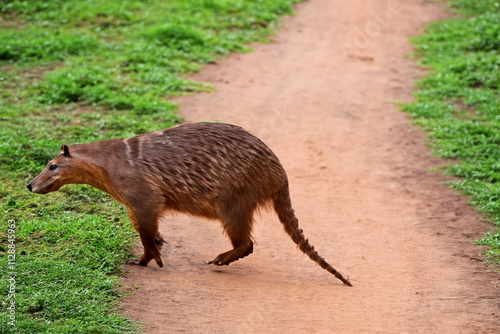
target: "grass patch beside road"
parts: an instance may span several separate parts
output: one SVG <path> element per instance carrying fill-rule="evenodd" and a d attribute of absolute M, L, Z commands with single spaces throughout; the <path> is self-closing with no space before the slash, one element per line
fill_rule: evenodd
<path fill-rule="evenodd" d="M 415 122 L 429 132 L 430 144 L 436 154 L 445 158 L 456 160 L 453 164 L 444 167 L 443 172 L 461 179 L 449 182 L 453 187 L 472 197 L 471 204 L 486 215 L 498 229 L 488 233 L 478 243 L 490 246 L 487 256 L 492 263 L 500 264 L 500 3 L 496 0 L 453 0 L 449 4 L 463 16 L 429 24 L 426 34 L 414 39 L 422 65 L 432 70 L 430 74 L 418 83 L 419 90 L 415 93 L 416 101 L 403 108 L 414 118 Z"/>
<path fill-rule="evenodd" d="M 0 225 L 0 266 L 2 273 L 0 284 L 0 327 L 2 332 L 37 333 L 123 333 L 139 331 L 138 326 L 117 312 L 117 277 L 112 274 L 120 273 L 120 265 L 130 259 L 130 247 L 137 239 L 123 208 L 105 194 L 86 186 L 69 186 L 47 196 L 31 194 L 25 188 L 26 183 L 42 170 L 47 161 L 58 154 L 62 143 L 71 144 L 126 137 L 169 127 L 182 121 L 174 104 L 167 100 L 172 96 L 210 90 L 210 85 L 188 80 L 183 76 L 234 51 L 248 51 L 245 43 L 264 40 L 275 29 L 280 15 L 292 13 L 292 4 L 298 0 L 202 0 L 198 1 L 122 0 L 101 1 L 93 0 L 8 0 L 0 2 L 0 209 L 3 215 Z M 8 323 L 11 314 L 15 314 L 15 327 Z M 15 313 L 11 308 L 11 300 L 15 300 Z"/>

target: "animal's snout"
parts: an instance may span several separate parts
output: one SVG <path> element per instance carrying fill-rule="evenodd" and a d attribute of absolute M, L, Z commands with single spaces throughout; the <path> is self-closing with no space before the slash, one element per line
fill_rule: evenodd
<path fill-rule="evenodd" d="M 32 191 L 32 187 L 30 182 L 27 186 L 28 189 L 31 193 Z"/>

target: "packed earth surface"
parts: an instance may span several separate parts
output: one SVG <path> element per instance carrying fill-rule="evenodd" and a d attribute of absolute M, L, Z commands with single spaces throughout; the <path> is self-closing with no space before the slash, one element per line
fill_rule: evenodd
<path fill-rule="evenodd" d="M 444 184 L 446 177 L 430 170 L 447 162 L 433 156 L 425 144 L 425 134 L 413 127 L 405 114 L 400 111 L 397 102 L 410 101 L 415 81 L 424 74 L 410 57 L 412 49 L 409 38 L 422 32 L 425 24 L 449 16 L 441 4 L 422 0 L 402 1 L 374 0 L 310 0 L 295 6 L 296 15 L 285 18 L 280 29 L 269 44 L 253 44 L 253 53 L 235 54 L 206 67 L 191 79 L 213 83 L 216 92 L 176 98 L 186 122 L 217 120 L 242 126 L 263 140 L 278 156 L 288 174 L 292 201 L 301 228 L 322 257 L 351 281 L 355 287 L 347 287 L 304 255 L 292 241 L 273 212 L 263 210 L 255 216 L 254 238 L 256 242 L 253 254 L 224 268 L 203 263 L 232 248 L 217 222 L 181 215 L 169 215 L 162 220 L 160 230 L 167 242 L 161 251 L 165 267 L 160 268 L 152 261 L 147 268 L 126 264 L 127 275 L 122 280 L 125 290 L 133 293 L 124 299 L 124 314 L 143 323 L 146 333 L 498 333 L 500 325 L 500 275 L 484 264 L 481 254 L 485 250 L 473 243 L 491 228 L 467 203 L 467 199 Z M 137 255 L 143 250 L 138 244 Z"/>

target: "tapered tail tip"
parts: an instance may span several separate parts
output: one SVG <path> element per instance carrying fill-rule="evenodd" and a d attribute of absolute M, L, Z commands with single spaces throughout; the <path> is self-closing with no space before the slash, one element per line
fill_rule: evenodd
<path fill-rule="evenodd" d="M 344 284 L 350 287 L 353 287 L 352 283 L 347 279 L 340 275 L 338 276 L 336 275 L 337 278 L 341 280 Z"/>

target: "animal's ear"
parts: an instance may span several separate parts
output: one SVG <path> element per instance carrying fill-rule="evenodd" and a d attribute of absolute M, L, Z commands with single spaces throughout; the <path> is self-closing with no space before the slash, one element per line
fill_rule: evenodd
<path fill-rule="evenodd" d="M 63 144 L 61 147 L 61 152 L 65 155 L 63 156 L 70 157 L 69 148 L 66 144 Z"/>

